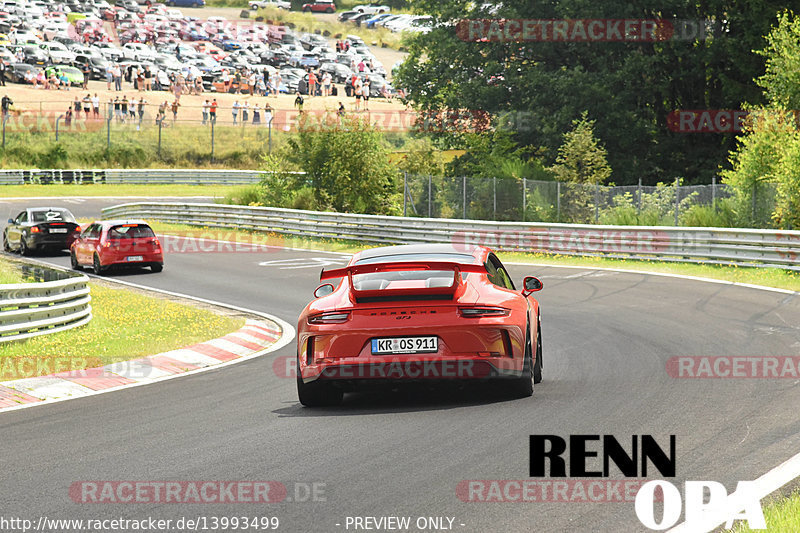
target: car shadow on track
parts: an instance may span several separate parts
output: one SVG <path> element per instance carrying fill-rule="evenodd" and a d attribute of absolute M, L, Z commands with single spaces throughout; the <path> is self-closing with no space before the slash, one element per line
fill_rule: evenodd
<path fill-rule="evenodd" d="M 513 401 L 524 402 L 533 400 L 530 398 L 513 398 L 497 387 L 475 386 L 468 386 L 457 388 L 430 389 L 419 387 L 408 386 L 393 390 L 346 393 L 341 405 L 333 407 L 321 407 L 307 408 L 296 402 L 271 411 L 281 417 L 327 417 L 378 414 L 447 410 Z"/>

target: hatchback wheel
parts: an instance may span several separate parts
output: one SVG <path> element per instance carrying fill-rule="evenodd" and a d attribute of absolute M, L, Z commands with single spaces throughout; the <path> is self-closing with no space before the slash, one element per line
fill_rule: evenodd
<path fill-rule="evenodd" d="M 93 258 L 93 266 L 92 264 L 94 274 L 99 275 L 101 275 L 104 270 L 105 270 L 103 266 L 102 266 L 100 262 L 99 257 L 96 253 Z"/>
<path fill-rule="evenodd" d="M 71 268 L 74 270 L 82 270 L 81 266 L 78 262 L 74 251 L 70 251 L 70 260 Z"/>

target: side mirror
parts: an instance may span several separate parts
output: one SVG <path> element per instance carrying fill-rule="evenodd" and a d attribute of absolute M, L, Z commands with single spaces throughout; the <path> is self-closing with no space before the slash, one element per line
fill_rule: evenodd
<path fill-rule="evenodd" d="M 10 218 L 6 221 L 10 224 L 14 224 L 15 222 L 13 218 Z"/>
<path fill-rule="evenodd" d="M 526 296 L 534 292 L 540 291 L 543 287 L 543 283 L 537 278 L 532 276 L 526 276 L 523 281 L 523 286 L 524 288 L 522 292 L 524 296 Z"/>
<path fill-rule="evenodd" d="M 322 285 L 321 285 L 315 289 L 314 294 L 315 298 L 319 298 L 330 294 L 334 292 L 334 285 L 327 283 Z"/>

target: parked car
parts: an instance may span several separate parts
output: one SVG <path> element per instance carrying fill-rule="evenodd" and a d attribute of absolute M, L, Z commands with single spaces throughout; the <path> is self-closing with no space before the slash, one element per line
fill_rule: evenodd
<path fill-rule="evenodd" d="M 250 10 L 256 10 L 262 8 L 275 7 L 288 10 L 291 8 L 291 3 L 287 1 L 283 0 L 250 0 L 248 3 Z"/>
<path fill-rule="evenodd" d="M 79 270 L 85 266 L 91 267 L 95 274 L 101 274 L 111 267 L 150 267 L 153 272 L 161 272 L 164 264 L 163 251 L 159 240 L 148 224 L 141 220 L 105 220 L 91 223 L 70 246 L 70 257 L 72 269 Z"/>
<path fill-rule="evenodd" d="M 78 69 L 72 66 L 66 65 L 52 65 L 45 68 L 45 75 L 49 78 L 54 72 L 59 79 L 62 73 L 66 75 L 67 79 L 71 85 L 82 85 L 84 80 L 83 73 Z"/>
<path fill-rule="evenodd" d="M 69 248 L 78 235 L 80 228 L 71 212 L 65 208 L 35 207 L 26 209 L 12 219 L 8 219 L 8 226 L 3 230 L 2 241 L 3 248 L 5 252 L 17 251 L 23 255 L 28 255 L 32 252 L 45 249 L 63 250 Z"/>
<path fill-rule="evenodd" d="M 368 4 L 353 7 L 353 10 L 362 13 L 376 14 L 389 13 L 391 10 L 390 6 L 373 3 Z"/>
<path fill-rule="evenodd" d="M 9 81 L 13 83 L 27 83 L 26 76 L 28 72 L 32 72 L 34 79 L 42 69 L 27 63 L 13 63 L 8 67 L 7 74 Z"/>
<path fill-rule="evenodd" d="M 302 12 L 334 13 L 336 9 L 335 3 L 332 0 L 330 1 L 323 0 L 319 0 L 314 2 L 308 3 L 302 5 Z"/>

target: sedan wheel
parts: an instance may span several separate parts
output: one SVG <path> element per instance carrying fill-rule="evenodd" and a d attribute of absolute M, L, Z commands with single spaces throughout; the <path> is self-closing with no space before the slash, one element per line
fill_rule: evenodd
<path fill-rule="evenodd" d="M 20 239 L 20 244 L 19 251 L 21 255 L 26 256 L 30 255 L 31 251 L 27 244 L 26 240 L 23 238 Z"/>
<path fill-rule="evenodd" d="M 11 248 L 9 244 L 7 238 L 7 234 L 3 233 L 2 241 L 3 249 L 6 252 L 11 252 Z"/>
<path fill-rule="evenodd" d="M 81 266 L 78 262 L 74 251 L 70 251 L 70 258 L 71 268 L 74 270 L 82 270 Z"/>
<path fill-rule="evenodd" d="M 104 269 L 101 264 L 99 258 L 99 257 L 96 253 L 93 258 L 93 270 L 94 274 L 99 275 L 101 275 Z"/>

